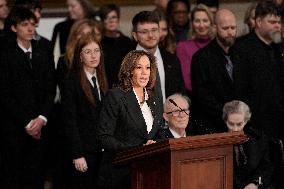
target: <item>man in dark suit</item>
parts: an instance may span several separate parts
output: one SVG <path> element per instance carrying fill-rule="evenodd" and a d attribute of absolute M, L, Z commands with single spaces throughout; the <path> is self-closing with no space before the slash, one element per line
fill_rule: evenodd
<path fill-rule="evenodd" d="M 132 21 L 133 30 L 132 34 L 136 42 L 138 43 L 136 47 L 137 50 L 144 50 L 149 52 L 155 56 L 158 68 L 157 91 L 159 97 L 159 101 L 161 108 L 162 112 L 163 103 L 168 96 L 178 92 L 180 93 L 184 92 L 184 82 L 182 76 L 180 64 L 178 58 L 174 55 L 170 53 L 165 50 L 158 47 L 159 39 L 159 18 L 157 14 L 151 11 L 142 11 L 135 15 Z"/>
<path fill-rule="evenodd" d="M 193 56 L 192 63 L 192 90 L 193 94 L 192 99 L 192 115 L 197 122 L 195 130 L 196 134 L 200 134 L 221 132 L 225 132 L 227 129 L 221 118 L 223 105 L 228 101 L 232 100 L 234 96 L 233 79 L 232 68 L 233 70 L 233 64 L 230 57 L 230 48 L 233 44 L 236 37 L 236 20 L 234 14 L 230 11 L 226 9 L 221 9 L 216 13 L 215 20 L 217 35 L 215 39 L 204 48 L 200 50 Z"/>
<path fill-rule="evenodd" d="M 275 145 L 272 145 L 275 156 L 283 159 L 283 156 L 275 154 L 278 153 L 283 154 L 283 145 L 280 145 L 279 140 L 284 139 L 283 114 L 284 116 L 284 61 L 283 50 L 279 43 L 281 42 L 281 11 L 272 1 L 263 1 L 257 5 L 255 12 L 255 28 L 256 29 L 236 42 L 236 54 L 235 58 L 236 62 L 235 77 L 236 94 L 238 98 L 245 102 L 250 106 L 252 113 L 251 123 L 253 128 L 258 131 L 263 132 L 272 140 Z M 279 179 L 279 184 L 275 188 L 283 188 L 283 177 L 280 173 L 284 168 L 279 165 L 280 161 L 274 160 L 277 172 L 274 177 L 274 179 Z"/>
<path fill-rule="evenodd" d="M 11 11 L 9 18 L 10 29 L 15 33 L 6 37 L 6 48 L 1 51 L 0 58 L 0 99 L 1 111 L 0 115 L 1 123 L 1 143 L 2 159 L 5 163 L 1 171 L 5 177 L 0 185 L 4 188 L 23 189 L 37 189 L 42 188 L 43 180 L 41 169 L 42 149 L 42 129 L 47 123 L 52 106 L 55 93 L 54 63 L 48 52 L 40 50 L 32 39 L 35 31 L 35 23 L 36 19 L 33 13 L 29 9 L 23 8 L 16 8 Z"/>

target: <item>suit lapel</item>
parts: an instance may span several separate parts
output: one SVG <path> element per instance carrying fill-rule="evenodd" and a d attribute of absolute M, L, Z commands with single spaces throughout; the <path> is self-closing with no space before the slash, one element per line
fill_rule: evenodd
<path fill-rule="evenodd" d="M 17 49 L 15 56 L 16 59 L 18 59 L 17 63 L 21 66 L 19 67 L 23 67 L 23 70 L 25 70 L 30 74 L 32 74 L 32 70 L 30 66 L 27 58 L 25 54 L 21 48 L 17 45 L 16 49 Z"/>
<path fill-rule="evenodd" d="M 132 89 L 131 91 L 127 92 L 125 96 L 124 103 L 129 114 L 129 115 L 133 121 L 133 124 L 139 128 L 139 130 L 143 136 L 147 136 L 147 128 L 146 123 L 142 114 L 141 110 L 139 106 L 135 95 Z"/>
<path fill-rule="evenodd" d="M 161 113 L 159 109 L 158 103 L 157 103 L 155 98 L 151 97 L 147 100 L 147 103 L 149 107 L 150 107 L 153 118 L 154 118 L 152 128 L 150 132 L 148 137 L 149 139 L 153 139 L 156 134 L 157 133 L 159 129 L 161 124 L 160 113 Z"/>
<path fill-rule="evenodd" d="M 42 59 L 41 54 L 42 54 L 40 50 L 37 46 L 35 41 L 33 39 L 32 42 L 32 62 L 33 70 L 37 70 L 37 73 L 41 68 L 41 67 L 40 63 L 42 62 L 41 57 Z"/>

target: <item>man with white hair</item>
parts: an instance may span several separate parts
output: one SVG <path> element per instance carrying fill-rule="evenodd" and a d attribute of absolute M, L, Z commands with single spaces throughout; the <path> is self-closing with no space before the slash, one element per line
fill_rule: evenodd
<path fill-rule="evenodd" d="M 169 96 L 166 100 L 164 104 L 164 111 L 163 116 L 166 122 L 168 127 L 167 129 L 162 131 L 163 132 L 162 134 L 163 138 L 179 138 L 188 136 L 187 129 L 186 129 L 188 125 L 189 121 L 190 113 L 189 107 L 190 101 L 188 97 L 180 94 L 176 94 Z"/>

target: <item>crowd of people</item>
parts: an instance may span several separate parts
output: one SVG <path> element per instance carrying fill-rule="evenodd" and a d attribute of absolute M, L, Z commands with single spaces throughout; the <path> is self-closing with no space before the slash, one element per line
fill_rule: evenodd
<path fill-rule="evenodd" d="M 96 10 L 88 0 L 67 0 L 69 15 L 65 21 L 56 24 L 51 41 L 38 34 L 36 28 L 40 22 L 42 6 L 40 0 L 16 0 L 9 11 L 6 0 L 0 0 L 0 116 L 1 120 L 0 135 L 0 187 L 6 189 L 40 189 L 44 187 L 44 181 L 51 181 L 54 189 L 131 189 L 130 168 L 126 165 L 118 165 L 111 163 L 116 153 L 138 146 L 154 144 L 163 140 L 198 135 L 226 132 L 244 132 L 248 137 L 248 141 L 234 146 L 234 189 L 283 189 L 284 165 L 283 141 L 284 137 L 284 55 L 283 28 L 284 0 L 265 0 L 253 3 L 249 6 L 243 21 L 249 27 L 237 38 L 237 20 L 234 13 L 230 9 L 219 8 L 219 0 L 198 0 L 192 9 L 192 2 L 185 0 L 155 0 L 156 8 L 152 11 L 140 11 L 132 19 L 132 39 L 125 35 L 119 30 L 120 8 L 114 4 L 106 4 Z M 58 62 L 54 62 L 54 50 L 59 43 L 60 56 Z"/>

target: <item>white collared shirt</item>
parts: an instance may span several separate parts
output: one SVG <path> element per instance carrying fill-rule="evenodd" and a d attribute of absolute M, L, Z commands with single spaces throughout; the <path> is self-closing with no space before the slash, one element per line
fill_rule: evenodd
<path fill-rule="evenodd" d="M 18 46 L 24 51 L 24 53 L 30 52 L 31 54 L 30 56 L 32 56 L 32 48 L 31 44 L 30 47 L 27 49 L 21 45 L 21 44 L 17 42 Z M 31 58 L 33 57 L 29 57 Z"/>
<path fill-rule="evenodd" d="M 144 119 L 147 126 L 147 130 L 148 134 L 151 130 L 153 125 L 153 120 L 154 122 L 153 116 L 151 110 L 146 101 L 149 97 L 148 98 L 148 94 L 146 90 L 144 90 L 144 103 L 142 104 L 141 105 L 138 97 L 133 87 L 133 91 L 136 97 L 138 104 L 139 105 Z"/>
<path fill-rule="evenodd" d="M 165 89 L 165 74 L 163 61 L 161 56 L 159 48 L 157 46 L 156 52 L 154 54 L 155 57 L 157 62 L 157 66 L 159 74 L 161 87 L 162 94 L 163 98 L 163 102 L 165 102 L 166 98 Z M 143 50 L 148 52 L 147 50 L 138 44 L 136 48 L 136 50 Z"/>
<path fill-rule="evenodd" d="M 99 97 L 99 100 L 101 100 L 100 88 L 99 85 L 97 76 L 96 71 L 94 74 L 90 74 L 88 71 L 84 70 L 86 74 L 88 80 L 94 88 L 94 84 L 92 78 L 94 75 L 96 78 L 96 84 Z"/>
<path fill-rule="evenodd" d="M 169 127 L 170 132 L 171 132 L 174 137 L 175 138 L 179 138 L 186 137 L 186 133 L 185 131 L 183 136 L 182 136 L 178 133 Z"/>

